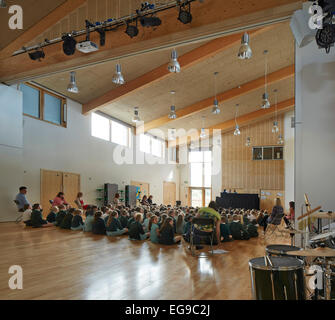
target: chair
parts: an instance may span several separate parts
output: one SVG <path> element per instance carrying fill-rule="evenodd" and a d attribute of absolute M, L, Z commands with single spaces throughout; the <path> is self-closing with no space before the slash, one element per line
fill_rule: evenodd
<path fill-rule="evenodd" d="M 282 214 L 277 214 L 269 224 L 268 222 L 268 224 L 265 231 L 264 238 L 268 238 L 272 236 L 276 231 L 279 231 L 282 235 L 282 232 L 279 227 L 281 226 L 284 215 L 284 213 L 280 213 Z"/>
<path fill-rule="evenodd" d="M 53 200 L 49 200 L 49 202 L 52 206 L 54 201 Z"/>
<path fill-rule="evenodd" d="M 215 223 L 214 219 L 208 218 L 194 218 L 192 221 L 191 225 L 190 242 L 190 247 L 192 255 L 192 256 L 196 256 L 194 248 L 197 244 L 194 243 L 194 238 L 196 237 L 200 239 L 200 240 L 205 239 L 210 239 L 211 254 L 213 254 L 213 243 L 215 232 L 216 232 L 215 227 Z M 197 230 L 202 231 L 195 227 L 195 225 L 200 226 L 205 226 L 209 227 L 213 231 L 207 232 L 205 233 L 207 234 L 195 234 L 195 230 Z M 200 246 L 201 242 L 201 240 L 199 244 Z M 198 256 L 200 255 L 199 253 Z"/>
<path fill-rule="evenodd" d="M 19 215 L 16 220 L 16 221 L 14 222 L 19 223 L 21 222 L 23 217 L 23 213 L 19 211 L 19 213 L 18 211 Z M 13 200 L 16 205 L 18 206 L 19 205 L 19 201 L 15 200 Z"/>

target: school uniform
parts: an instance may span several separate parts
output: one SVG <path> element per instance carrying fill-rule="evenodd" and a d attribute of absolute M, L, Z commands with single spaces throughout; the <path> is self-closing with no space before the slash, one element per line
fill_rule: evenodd
<path fill-rule="evenodd" d="M 59 226 L 60 226 L 63 220 L 67 213 L 65 212 L 67 211 L 62 211 L 64 210 L 60 211 L 59 212 L 57 215 L 56 220 L 56 224 L 54 225 Z"/>
<path fill-rule="evenodd" d="M 127 226 L 128 221 L 128 217 L 126 216 L 120 215 L 122 216 L 118 216 L 120 217 L 118 218 L 121 224 L 122 228 L 126 228 Z"/>
<path fill-rule="evenodd" d="M 250 237 L 247 231 L 240 222 L 241 221 L 233 221 L 230 225 L 230 231 L 232 236 L 234 240 L 248 240 Z"/>
<path fill-rule="evenodd" d="M 106 235 L 106 229 L 104 220 L 102 218 L 98 218 L 97 221 L 93 221 L 92 226 L 92 233 L 95 234 L 102 235 Z"/>
<path fill-rule="evenodd" d="M 67 230 L 71 229 L 71 225 L 73 217 L 72 213 L 67 213 L 63 220 L 62 221 L 60 225 L 60 228 L 65 229 L 69 229 Z"/>
<path fill-rule="evenodd" d="M 42 212 L 38 210 L 33 210 L 31 214 L 31 223 L 34 228 L 38 228 L 43 226 L 43 225 L 47 224 L 47 221 L 42 218 Z"/>
<path fill-rule="evenodd" d="M 107 227 L 107 224 L 106 225 L 106 234 L 109 236 L 118 236 L 122 235 L 126 233 L 126 230 L 122 228 L 121 222 L 117 219 L 116 218 L 112 218 L 111 222 Z M 106 220 L 105 222 L 106 224 L 108 222 Z"/>
<path fill-rule="evenodd" d="M 25 224 L 27 226 L 32 226 L 31 219 L 31 215 L 32 211 L 31 209 L 27 209 L 26 212 L 25 210 L 22 216 L 22 220 Z"/>
<path fill-rule="evenodd" d="M 133 222 L 132 222 L 129 228 L 129 239 L 132 240 L 145 240 L 147 237 L 144 231 L 143 227 L 140 222 L 136 221 L 135 221 Z"/>
<path fill-rule="evenodd" d="M 176 233 L 180 235 L 182 235 L 184 233 L 185 221 L 183 220 L 181 224 L 178 226 L 176 224 Z"/>
<path fill-rule="evenodd" d="M 74 216 L 73 216 L 71 224 L 71 230 L 76 231 L 78 231 L 83 230 L 84 226 L 84 223 L 81 216 L 78 214 Z"/>
<path fill-rule="evenodd" d="M 92 232 L 92 224 L 94 220 L 94 216 L 92 215 L 88 215 L 85 220 L 84 228 L 84 232 Z"/>
<path fill-rule="evenodd" d="M 148 229 L 149 222 L 149 219 L 145 219 L 143 223 L 143 227 L 145 232 L 146 232 L 150 231 Z"/>
<path fill-rule="evenodd" d="M 257 229 L 256 225 L 252 224 L 250 224 L 247 226 L 247 230 L 251 238 L 254 237 L 258 237 L 258 227 Z"/>
<path fill-rule="evenodd" d="M 127 224 L 127 228 L 129 229 L 131 224 L 136 221 L 135 220 L 132 216 L 128 221 Z"/>
<path fill-rule="evenodd" d="M 247 216 L 243 216 L 243 223 L 246 227 L 249 223 L 250 225 L 250 221 L 248 217 Z"/>
<path fill-rule="evenodd" d="M 153 243 L 159 243 L 159 239 L 158 237 L 157 230 L 159 230 L 159 228 L 158 224 L 153 224 L 151 225 L 150 236 L 150 241 Z"/>
<path fill-rule="evenodd" d="M 159 243 L 165 245 L 170 245 L 175 244 L 174 236 L 174 232 L 173 227 L 165 227 L 160 233 L 159 239 Z"/>
<path fill-rule="evenodd" d="M 57 214 L 55 212 L 51 211 L 48 215 L 47 217 L 47 221 L 50 223 L 55 223 L 56 221 Z"/>
<path fill-rule="evenodd" d="M 230 237 L 231 233 L 229 227 L 230 226 L 224 223 L 221 223 L 220 226 L 220 237 L 224 238 L 223 239 L 222 242 L 226 242 L 231 240 Z"/>

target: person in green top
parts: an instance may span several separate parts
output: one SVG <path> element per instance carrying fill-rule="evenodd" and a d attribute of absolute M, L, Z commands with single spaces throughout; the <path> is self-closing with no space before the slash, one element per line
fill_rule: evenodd
<path fill-rule="evenodd" d="M 214 228 L 215 234 L 213 243 L 218 245 L 218 239 L 220 239 L 220 226 L 221 216 L 217 211 L 217 206 L 216 202 L 212 201 L 211 201 L 208 207 L 204 207 L 199 209 L 197 217 L 200 218 L 210 218 L 214 220 Z M 205 234 L 206 233 L 214 231 L 211 225 L 204 225 L 199 226 L 195 224 L 194 226 L 195 228 L 195 235 L 199 234 L 200 236 Z"/>

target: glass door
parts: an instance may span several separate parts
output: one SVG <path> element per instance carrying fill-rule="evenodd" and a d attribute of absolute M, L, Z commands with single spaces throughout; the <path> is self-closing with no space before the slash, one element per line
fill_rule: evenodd
<path fill-rule="evenodd" d="M 193 188 L 191 188 L 191 196 L 190 194 L 191 206 L 194 207 L 202 207 L 203 205 L 203 192 L 201 188 L 197 189 Z"/>

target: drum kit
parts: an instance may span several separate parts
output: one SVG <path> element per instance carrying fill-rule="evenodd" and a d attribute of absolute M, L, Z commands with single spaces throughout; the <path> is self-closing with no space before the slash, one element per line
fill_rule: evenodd
<path fill-rule="evenodd" d="M 266 256 L 258 258 L 250 259 L 249 264 L 253 296 L 257 300 L 335 300 L 335 232 L 330 231 L 312 236 L 305 248 L 301 248 L 294 246 L 292 241 L 291 245 L 274 244 L 266 247 Z M 326 217 L 329 219 L 335 219 L 335 214 L 331 214 L 322 212 L 318 212 L 314 215 L 320 219 Z M 296 234 L 303 234 L 309 232 L 303 232 L 299 230 L 287 230 L 293 239 Z"/>

